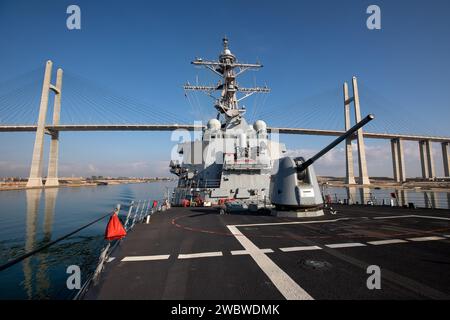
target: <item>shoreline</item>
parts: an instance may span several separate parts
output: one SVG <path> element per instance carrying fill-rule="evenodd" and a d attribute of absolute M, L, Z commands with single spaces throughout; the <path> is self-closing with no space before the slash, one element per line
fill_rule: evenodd
<path fill-rule="evenodd" d="M 108 181 L 89 182 L 83 183 L 62 183 L 58 186 L 54 186 L 46 187 L 45 186 L 39 187 L 26 187 L 26 182 L 20 182 L 13 185 L 0 185 L 0 191 L 16 191 L 25 190 L 42 189 L 65 188 L 71 188 L 92 187 L 113 186 L 125 184 L 136 184 L 145 183 L 164 182 L 168 182 L 172 180 L 110 180 Z M 102 183 L 107 182 L 107 185 Z"/>
<path fill-rule="evenodd" d="M 392 180 L 383 178 L 371 178 L 371 185 L 361 185 L 357 184 L 351 185 L 345 183 L 344 178 L 338 177 L 318 177 L 320 186 L 325 184 L 331 187 L 339 187 L 337 188 L 347 187 L 377 189 L 386 189 L 409 190 L 425 191 L 446 192 L 450 193 L 450 181 L 418 181 L 412 180 L 402 183 L 398 183 Z M 95 182 L 84 182 L 62 183 L 58 186 L 46 187 L 26 187 L 26 181 L 6 184 L 0 184 L 0 191 L 12 191 L 36 189 L 55 188 L 66 188 L 95 187 L 107 185 L 108 186 L 127 184 L 147 183 L 160 182 L 164 181 L 168 182 L 173 180 L 167 180 L 163 179 L 159 180 L 147 180 L 99 180 Z"/>

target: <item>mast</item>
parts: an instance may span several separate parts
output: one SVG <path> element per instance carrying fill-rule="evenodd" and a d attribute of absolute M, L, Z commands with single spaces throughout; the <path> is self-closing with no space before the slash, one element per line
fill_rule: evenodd
<path fill-rule="evenodd" d="M 203 91 L 207 94 L 215 99 L 215 107 L 218 112 L 218 119 L 222 114 L 225 118 L 227 124 L 235 118 L 239 120 L 245 112 L 245 108 L 239 108 L 239 102 L 255 93 L 267 93 L 271 91 L 267 86 L 263 87 L 254 87 L 250 88 L 240 87 L 235 79 L 246 71 L 252 69 L 257 70 L 263 66 L 260 64 L 255 64 L 239 63 L 234 54 L 232 54 L 228 46 L 228 38 L 223 38 L 223 50 L 217 61 L 208 61 L 198 58 L 190 63 L 205 67 L 222 78 L 216 86 L 193 86 L 188 83 L 184 86 L 184 90 L 192 90 Z M 216 91 L 220 91 L 220 97 L 217 98 L 212 95 Z M 237 94 L 239 92 L 243 94 L 240 98 Z"/>

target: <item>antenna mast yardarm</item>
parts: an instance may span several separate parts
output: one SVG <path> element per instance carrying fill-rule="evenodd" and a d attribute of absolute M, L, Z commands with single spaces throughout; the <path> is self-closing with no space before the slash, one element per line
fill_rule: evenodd
<path fill-rule="evenodd" d="M 252 69 L 258 69 L 263 66 L 260 64 L 256 64 L 238 63 L 236 57 L 231 52 L 228 46 L 228 38 L 223 38 L 223 51 L 219 57 L 218 61 L 206 61 L 200 58 L 198 58 L 192 62 L 192 64 L 205 67 L 222 78 L 216 86 L 193 86 L 188 83 L 184 87 L 185 90 L 192 90 L 203 91 L 212 96 L 212 92 L 217 91 L 221 91 L 221 97 L 216 99 L 215 107 L 219 113 L 219 115 L 223 114 L 227 122 L 236 117 L 241 117 L 241 115 L 245 113 L 245 109 L 239 107 L 238 103 L 242 100 L 256 93 L 267 93 L 271 91 L 267 86 L 261 87 L 244 88 L 239 86 L 236 80 L 237 77 L 246 71 Z M 242 97 L 238 98 L 236 92 L 240 92 L 244 94 Z"/>

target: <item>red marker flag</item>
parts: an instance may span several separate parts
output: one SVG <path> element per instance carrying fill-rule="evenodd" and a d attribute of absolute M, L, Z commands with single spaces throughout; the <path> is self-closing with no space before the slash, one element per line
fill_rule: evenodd
<path fill-rule="evenodd" d="M 116 213 L 113 213 L 107 225 L 105 232 L 105 239 L 108 240 L 114 240 L 121 239 L 126 236 L 126 232 L 121 222 Z"/>

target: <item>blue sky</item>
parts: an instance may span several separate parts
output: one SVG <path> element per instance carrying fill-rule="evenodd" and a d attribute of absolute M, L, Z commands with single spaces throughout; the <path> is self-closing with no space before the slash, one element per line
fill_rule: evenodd
<path fill-rule="evenodd" d="M 450 136 L 450 78 L 450 35 L 449 2 L 445 0 L 424 1 L 227 1 L 228 8 L 222 3 L 203 1 L 12 1 L 0 0 L 0 83 L 42 66 L 47 59 L 52 59 L 55 65 L 108 89 L 119 97 L 127 96 L 159 110 L 169 110 L 191 121 L 198 117 L 187 100 L 181 87 L 186 81 L 195 82 L 197 77 L 209 84 L 214 78 L 189 63 L 195 57 L 216 58 L 221 48 L 221 37 L 229 36 L 231 49 L 242 61 L 251 62 L 259 60 L 265 65 L 263 69 L 242 79 L 242 83 L 249 86 L 255 81 L 260 85 L 268 84 L 272 90 L 267 99 L 249 100 L 246 104 L 251 115 L 253 105 L 265 103 L 257 109 L 275 124 L 296 123 L 300 125 L 321 128 L 326 124 L 336 129 L 343 125 L 341 87 L 343 81 L 348 81 L 356 74 L 361 82 L 361 100 L 363 113 L 374 112 L 378 117 L 371 130 L 397 130 L 438 134 Z M 134 132 L 75 133 L 61 134 L 61 175 L 169 175 L 167 165 L 174 142 L 170 141 L 170 133 Z M 0 133 L 0 176 L 27 175 L 34 139 L 32 133 Z M 370 175 L 391 175 L 390 148 L 387 142 L 367 141 Z M 297 152 L 310 154 L 328 142 L 329 138 L 294 136 L 282 136 L 288 148 Z M 318 174 L 343 174 L 344 164 L 340 148 L 317 165 Z M 381 7 L 382 30 L 368 30 L 366 26 L 366 9 L 372 3 Z M 81 7 L 81 30 L 67 30 L 66 25 L 66 7 L 75 3 Z M 415 144 L 405 144 L 409 156 L 406 163 L 408 176 L 419 176 L 418 149 Z M 214 115 L 210 100 L 199 96 L 200 112 L 203 118 Z M 437 174 L 442 172 L 440 147 L 434 145 Z M 302 115 L 310 115 L 313 107 L 320 111 L 311 121 L 302 121 Z M 63 115 L 71 93 L 63 89 Z M 80 106 L 82 116 L 91 112 L 87 106 Z M 41 69 L 36 75 L 43 77 Z M 39 96 L 39 84 L 35 89 Z"/>

